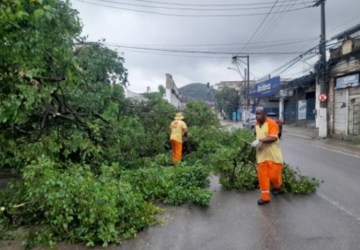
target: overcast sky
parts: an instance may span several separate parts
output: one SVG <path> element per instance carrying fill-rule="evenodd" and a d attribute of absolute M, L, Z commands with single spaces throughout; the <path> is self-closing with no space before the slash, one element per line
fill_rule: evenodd
<path fill-rule="evenodd" d="M 232 70 L 227 67 L 236 68 L 231 59 L 235 55 L 250 55 L 250 80 L 260 79 L 268 74 L 272 76 L 279 75 L 283 78 L 291 78 L 308 73 L 318 58 L 316 53 L 305 54 L 302 60 L 290 67 L 287 63 L 318 44 L 320 35 L 320 7 L 307 7 L 313 5 L 316 0 L 71 0 L 73 8 L 78 10 L 83 24 L 83 35 L 88 36 L 88 42 L 106 38 L 105 44 L 119 52 L 125 59 L 125 65 L 129 74 L 129 89 L 135 92 L 145 92 L 148 85 L 154 92 L 160 84 L 165 85 L 165 74 L 170 73 L 178 87 L 193 83 L 208 83 L 213 85 L 221 81 L 243 80 L 238 70 Z M 335 35 L 351 27 L 360 23 L 360 0 L 326 0 L 326 38 L 330 39 Z M 239 68 L 242 75 L 246 65 L 238 61 Z M 241 61 L 246 62 L 244 57 Z"/>

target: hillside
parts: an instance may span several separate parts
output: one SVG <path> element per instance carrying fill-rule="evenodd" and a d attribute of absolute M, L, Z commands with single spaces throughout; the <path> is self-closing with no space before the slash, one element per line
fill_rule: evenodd
<path fill-rule="evenodd" d="M 192 101 L 213 102 L 215 101 L 215 91 L 212 87 L 208 88 L 207 84 L 199 83 L 192 83 L 187 85 L 180 88 L 179 89 L 181 93 L 182 97 L 182 99 L 186 102 Z"/>

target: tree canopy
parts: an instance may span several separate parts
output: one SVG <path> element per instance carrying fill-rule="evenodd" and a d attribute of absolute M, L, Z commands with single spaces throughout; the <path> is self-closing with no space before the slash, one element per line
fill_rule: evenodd
<path fill-rule="evenodd" d="M 232 88 L 225 87 L 216 93 L 217 106 L 219 110 L 225 112 L 225 114 L 229 117 L 231 117 L 231 112 L 236 112 L 239 107 L 240 99 L 239 92 Z"/>

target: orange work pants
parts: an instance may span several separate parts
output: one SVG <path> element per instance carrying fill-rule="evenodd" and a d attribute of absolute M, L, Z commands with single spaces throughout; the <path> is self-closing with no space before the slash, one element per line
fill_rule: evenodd
<path fill-rule="evenodd" d="M 258 177 L 260 188 L 261 195 L 260 198 L 264 201 L 270 201 L 270 184 L 272 184 L 273 188 L 278 189 L 281 187 L 282 181 L 282 172 L 283 164 L 279 163 L 275 163 L 271 161 L 264 161 L 266 162 L 258 163 Z"/>
<path fill-rule="evenodd" d="M 177 165 L 181 159 L 182 157 L 182 143 L 174 140 L 169 141 L 171 142 L 172 154 L 172 158 L 174 165 Z"/>

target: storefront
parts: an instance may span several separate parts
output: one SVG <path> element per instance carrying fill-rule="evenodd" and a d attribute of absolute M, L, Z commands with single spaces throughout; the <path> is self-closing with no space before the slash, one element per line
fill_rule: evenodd
<path fill-rule="evenodd" d="M 334 122 L 333 120 L 334 133 L 340 135 L 360 135 L 360 92 L 359 73 L 358 73 L 347 74 L 349 75 L 340 76 L 335 79 L 334 102 Z"/>
<path fill-rule="evenodd" d="M 270 112 L 278 114 L 280 116 L 281 113 L 279 104 L 280 98 L 279 94 L 280 88 L 280 76 L 277 76 L 255 84 L 251 87 L 250 92 L 251 98 L 253 99 L 256 106 L 262 106 L 265 108 L 266 112 Z"/>
<path fill-rule="evenodd" d="M 281 88 L 280 94 L 284 99 L 284 120 L 287 123 L 294 123 L 306 126 L 315 125 L 315 101 L 316 103 L 315 94 L 316 91 L 315 86 L 315 77 L 313 73 L 309 75 L 295 79 L 285 84 Z"/>

